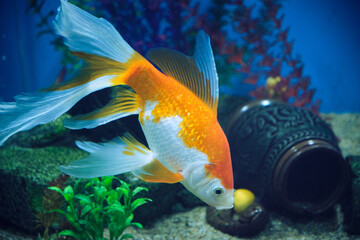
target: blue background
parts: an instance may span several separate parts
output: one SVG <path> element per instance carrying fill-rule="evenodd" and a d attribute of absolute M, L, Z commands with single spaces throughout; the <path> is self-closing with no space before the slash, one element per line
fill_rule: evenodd
<path fill-rule="evenodd" d="M 356 0 L 290 0 L 285 2 L 282 11 L 285 15 L 283 27 L 290 26 L 289 39 L 295 39 L 293 53 L 300 55 L 302 60 L 305 64 L 304 75 L 312 76 L 310 88 L 315 88 L 316 92 L 314 98 L 322 100 L 320 112 L 360 112 L 360 45 L 360 1 Z M 0 10 L 0 100 L 12 101 L 13 96 L 21 92 L 30 92 L 53 84 L 61 69 L 60 61 L 61 57 L 54 49 L 50 42 L 52 38 L 46 35 L 36 39 L 37 30 L 36 25 L 39 20 L 36 16 L 26 14 L 27 0 L 14 0 L 12 1 L 4 1 Z M 55 10 L 61 2 L 57 0 L 47 0 L 44 8 L 45 12 L 50 9 Z"/>

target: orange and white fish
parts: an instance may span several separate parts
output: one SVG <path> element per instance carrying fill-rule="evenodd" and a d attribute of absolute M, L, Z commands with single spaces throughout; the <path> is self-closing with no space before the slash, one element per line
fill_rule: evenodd
<path fill-rule="evenodd" d="M 112 100 L 105 106 L 90 113 L 73 117 L 64 121 L 64 125 L 71 129 L 92 128 L 129 115 L 138 114 L 140 123 L 148 144 L 149 149 L 137 141 L 129 134 L 107 143 L 76 142 L 80 148 L 90 153 L 88 157 L 71 163 L 67 166 L 60 166 L 60 170 L 70 175 L 87 178 L 130 172 L 144 181 L 152 182 L 173 183 L 180 182 L 190 191 L 206 203 L 219 209 L 233 208 L 233 176 L 229 146 L 226 137 L 217 120 L 218 90 L 218 78 L 209 38 L 202 30 L 197 35 L 194 56 L 189 57 L 177 51 L 161 48 L 152 49 L 147 54 L 147 58 L 153 62 L 162 72 L 130 47 L 112 25 L 103 18 L 98 18 L 64 0 L 62 0 L 54 24 L 56 32 L 65 38 L 65 43 L 75 55 L 83 59 L 87 64 L 80 75 L 75 79 L 36 93 L 15 96 L 16 103 L 0 103 L 0 145 L 16 132 L 29 129 L 39 124 L 43 124 L 54 120 L 67 111 L 86 95 L 105 88 L 123 85 L 131 88 L 118 87 L 114 92 Z"/>

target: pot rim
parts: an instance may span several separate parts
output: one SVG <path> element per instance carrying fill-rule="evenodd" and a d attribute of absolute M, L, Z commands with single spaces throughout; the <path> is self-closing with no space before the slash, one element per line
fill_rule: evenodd
<path fill-rule="evenodd" d="M 281 156 L 279 161 L 276 163 L 275 170 L 271 179 L 272 179 L 271 186 L 273 190 L 274 196 L 277 199 L 289 209 L 298 213 L 304 213 L 317 214 L 323 212 L 333 206 L 340 198 L 346 186 L 346 183 L 349 179 L 349 168 L 339 149 L 335 147 L 330 143 L 320 139 L 307 139 L 309 140 L 304 140 L 296 144 L 289 149 Z M 288 181 L 289 175 L 294 165 L 298 163 L 303 155 L 316 151 L 325 151 L 333 154 L 334 158 L 338 160 L 341 173 L 339 181 L 336 184 L 334 191 L 332 191 L 328 197 L 319 203 L 313 204 L 309 207 L 303 207 L 295 206 L 288 198 Z"/>

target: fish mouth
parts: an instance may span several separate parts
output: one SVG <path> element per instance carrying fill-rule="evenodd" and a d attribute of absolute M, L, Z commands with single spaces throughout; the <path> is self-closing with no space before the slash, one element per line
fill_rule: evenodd
<path fill-rule="evenodd" d="M 233 208 L 234 205 L 232 204 L 229 206 L 213 206 L 218 210 L 225 210 Z"/>
<path fill-rule="evenodd" d="M 224 200 L 226 201 L 220 201 L 216 204 L 212 205 L 218 210 L 225 210 L 230 209 L 234 207 L 234 199 L 232 195 L 233 194 L 229 194 Z"/>

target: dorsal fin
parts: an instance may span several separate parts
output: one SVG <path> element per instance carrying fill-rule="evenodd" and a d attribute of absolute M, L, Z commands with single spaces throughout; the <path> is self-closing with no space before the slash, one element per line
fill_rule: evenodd
<path fill-rule="evenodd" d="M 147 56 L 154 63 L 168 76 L 172 77 L 189 89 L 205 103 L 216 113 L 217 112 L 218 98 L 219 93 L 218 86 L 218 79 L 212 50 L 210 44 L 210 40 L 208 36 L 204 31 L 200 31 L 197 35 L 196 39 L 196 43 L 194 56 L 190 57 L 178 51 L 164 48 L 155 48 L 148 51 Z"/>

